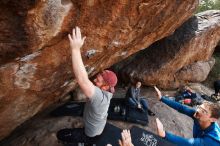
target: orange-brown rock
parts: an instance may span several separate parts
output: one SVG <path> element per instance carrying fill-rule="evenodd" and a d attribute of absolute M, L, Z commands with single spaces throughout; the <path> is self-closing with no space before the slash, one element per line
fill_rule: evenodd
<path fill-rule="evenodd" d="M 140 80 L 146 85 L 157 85 L 163 88 L 175 88 L 184 83 L 189 82 L 200 82 L 205 80 L 214 63 L 213 61 L 209 61 L 209 63 L 204 63 L 210 59 L 220 39 L 220 11 L 212 11 L 207 11 L 199 14 L 185 22 L 181 27 L 176 30 L 174 34 L 155 43 L 148 48 L 125 61 L 115 68 L 120 68 L 118 69 L 123 79 L 125 80 L 129 79 L 133 81 L 136 80 Z M 203 63 L 198 63 L 198 61 L 202 61 Z"/>
<path fill-rule="evenodd" d="M 2 13 L 0 15 L 0 55 L 1 53 L 0 62 L 0 140 L 11 133 L 11 131 L 26 120 L 34 115 L 38 112 L 56 101 L 75 87 L 75 82 L 72 76 L 70 55 L 67 34 L 71 32 L 71 28 L 77 25 L 82 29 L 83 34 L 88 36 L 82 49 L 83 59 L 89 74 L 91 76 L 101 70 L 109 67 L 113 64 L 142 49 L 147 47 L 156 41 L 170 34 L 193 14 L 198 4 L 198 0 L 173 1 L 171 0 L 151 0 L 147 2 L 136 0 L 128 1 L 124 0 L 110 1 L 85 0 L 81 1 L 61 0 L 35 0 L 37 1 L 24 0 L 18 1 L 10 0 L 0 2 L 0 8 Z M 87 58 L 85 54 L 88 54 L 89 49 L 96 53 L 91 55 Z"/>

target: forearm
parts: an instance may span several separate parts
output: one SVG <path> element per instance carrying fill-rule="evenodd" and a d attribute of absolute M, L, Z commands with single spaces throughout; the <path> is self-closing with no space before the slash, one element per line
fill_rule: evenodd
<path fill-rule="evenodd" d="M 177 136 L 171 133 L 167 132 L 166 131 L 165 139 L 170 142 L 178 145 L 179 146 L 199 146 L 201 143 L 200 139 L 193 139 L 195 138 L 188 139 L 178 136 Z"/>
<path fill-rule="evenodd" d="M 84 43 L 85 37 L 82 38 L 80 29 L 77 26 L 76 28 L 72 30 L 72 37 L 69 33 L 68 37 L 70 42 L 70 46 L 72 58 L 72 66 L 75 77 L 79 85 L 83 92 L 88 98 L 92 97 L 94 93 L 95 87 L 91 81 L 89 80 L 88 75 L 86 71 L 85 67 L 83 63 L 81 54 L 80 49 Z"/>
<path fill-rule="evenodd" d="M 134 98 L 130 97 L 129 100 L 130 103 L 134 106 L 138 106 L 138 105 Z"/>
<path fill-rule="evenodd" d="M 195 112 L 195 110 L 179 103 L 172 100 L 168 99 L 163 96 L 161 99 L 161 101 L 174 109 L 178 111 L 191 117 L 193 117 L 193 116 Z"/>
<path fill-rule="evenodd" d="M 133 97 L 131 98 L 133 102 L 137 105 L 139 104 L 139 101 L 135 98 Z"/>
<path fill-rule="evenodd" d="M 72 56 L 72 66 L 75 77 L 79 84 L 81 83 L 79 82 L 85 82 L 83 81 L 88 80 L 88 75 L 84 66 L 81 55 L 80 49 L 76 50 L 78 49 L 71 49 L 72 51 L 71 50 Z"/>

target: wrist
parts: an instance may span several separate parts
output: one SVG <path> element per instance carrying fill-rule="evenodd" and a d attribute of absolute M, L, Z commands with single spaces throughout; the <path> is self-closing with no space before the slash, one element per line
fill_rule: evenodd
<path fill-rule="evenodd" d="M 166 132 L 164 130 L 161 134 L 161 137 L 164 138 L 166 137 Z"/>
<path fill-rule="evenodd" d="M 71 52 L 72 54 L 79 53 L 80 53 L 80 49 L 79 49 L 75 47 L 76 48 L 71 48 Z"/>
<path fill-rule="evenodd" d="M 72 51 L 79 50 L 80 50 L 80 47 L 72 46 L 70 46 L 70 47 Z"/>
<path fill-rule="evenodd" d="M 158 96 L 158 100 L 161 101 L 162 100 L 162 96 Z"/>
<path fill-rule="evenodd" d="M 166 132 L 165 131 L 161 131 L 157 134 L 162 138 L 165 138 L 166 136 Z"/>

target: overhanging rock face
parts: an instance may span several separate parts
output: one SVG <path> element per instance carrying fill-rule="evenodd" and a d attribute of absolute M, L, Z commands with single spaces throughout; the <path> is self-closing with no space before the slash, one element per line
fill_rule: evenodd
<path fill-rule="evenodd" d="M 124 0 L 112 1 L 108 1 L 86 0 L 82 1 L 60 0 L 35 0 L 37 1 L 24 0 L 18 1 L 8 0 L 0 2 L 0 8 L 2 13 L 0 15 L 0 52 L 1 56 L 0 61 L 0 140 L 11 133 L 11 131 L 26 120 L 34 115 L 38 112 L 56 101 L 71 90 L 75 88 L 75 83 L 72 73 L 68 39 L 67 34 L 71 32 L 72 27 L 78 26 L 82 29 L 82 33 L 87 36 L 85 43 L 82 49 L 83 59 L 89 73 L 90 77 L 99 71 L 109 67 L 113 64 L 142 49 L 147 47 L 156 41 L 170 34 L 193 14 L 198 4 L 198 0 L 172 1 L 174 0 L 152 0 L 145 2 L 136 0 L 128 1 Z M 88 51 L 94 53 L 87 58 Z"/>
<path fill-rule="evenodd" d="M 200 82 L 205 80 L 209 72 L 214 64 L 214 60 L 211 57 L 213 53 L 215 48 L 220 40 L 220 11 L 211 10 L 198 14 L 191 18 L 180 27 L 176 30 L 174 34 L 159 41 L 155 43 L 148 48 L 143 51 L 124 61 L 117 66 L 116 67 L 119 73 L 124 80 L 130 79 L 131 81 L 138 80 L 142 81 L 146 85 L 155 85 L 159 86 L 163 88 L 175 88 L 184 83 L 189 82 Z"/>

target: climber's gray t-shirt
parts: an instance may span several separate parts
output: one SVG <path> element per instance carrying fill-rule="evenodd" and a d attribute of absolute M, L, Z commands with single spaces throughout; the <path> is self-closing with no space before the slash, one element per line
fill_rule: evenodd
<path fill-rule="evenodd" d="M 95 92 L 90 101 L 87 102 L 84 109 L 83 119 L 85 128 L 85 134 L 90 137 L 93 137 L 101 134 L 105 126 L 107 119 L 107 113 L 111 99 L 113 94 L 107 91 L 104 91 L 99 88 L 95 86 Z"/>

